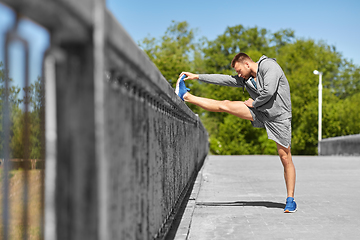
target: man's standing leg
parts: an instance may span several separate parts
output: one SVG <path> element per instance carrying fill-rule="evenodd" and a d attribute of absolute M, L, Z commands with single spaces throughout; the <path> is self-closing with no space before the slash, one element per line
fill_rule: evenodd
<path fill-rule="evenodd" d="M 296 174 L 295 167 L 293 163 L 292 158 L 290 146 L 286 148 L 277 143 L 276 142 L 277 146 L 278 154 L 279 154 L 282 164 L 284 168 L 284 175 L 287 191 L 287 197 L 294 197 L 295 184 L 296 178 Z"/>
<path fill-rule="evenodd" d="M 282 164 L 284 168 L 284 175 L 287 191 L 287 203 L 285 208 L 285 212 L 295 212 L 297 207 L 295 202 L 294 200 L 294 196 L 296 177 L 296 172 L 295 167 L 292 160 L 291 150 L 290 146 L 286 148 L 277 143 L 276 142 L 279 156 L 281 160 Z"/>

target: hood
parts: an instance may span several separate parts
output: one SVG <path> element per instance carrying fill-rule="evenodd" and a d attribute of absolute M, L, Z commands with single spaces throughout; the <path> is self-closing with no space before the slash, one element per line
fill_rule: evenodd
<path fill-rule="evenodd" d="M 257 63 L 260 64 L 263 60 L 267 59 L 271 59 L 275 61 L 277 60 L 274 58 L 269 58 L 265 55 L 263 55 L 263 57 L 262 55 Z"/>

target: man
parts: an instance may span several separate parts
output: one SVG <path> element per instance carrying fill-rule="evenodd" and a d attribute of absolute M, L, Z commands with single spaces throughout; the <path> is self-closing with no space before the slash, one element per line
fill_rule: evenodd
<path fill-rule="evenodd" d="M 234 76 L 217 74 L 195 74 L 188 72 L 181 73 L 176 88 L 176 93 L 185 101 L 196 105 L 208 111 L 215 112 L 226 112 L 238 117 L 252 122 L 253 127 L 261 128 L 265 128 L 268 134 L 268 138 L 276 142 L 278 153 L 284 168 L 284 175 L 287 191 L 286 205 L 284 212 L 289 213 L 297 211 L 297 205 L 294 199 L 294 191 L 295 187 L 296 173 L 291 154 L 291 119 L 292 115 L 291 108 L 290 88 L 284 72 L 275 60 L 264 56 L 261 57 L 258 62 L 254 62 L 249 56 L 244 53 L 238 53 L 232 61 L 231 65 L 238 74 Z M 251 97 L 245 101 L 220 101 L 194 96 L 187 91 L 184 81 L 197 79 L 203 82 L 225 86 L 240 87 L 246 88 Z"/>

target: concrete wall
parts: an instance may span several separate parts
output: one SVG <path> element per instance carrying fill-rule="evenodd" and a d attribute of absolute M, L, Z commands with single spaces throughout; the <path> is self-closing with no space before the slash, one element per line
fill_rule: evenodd
<path fill-rule="evenodd" d="M 9 6 L 48 29 L 51 36 L 51 46 L 44 57 L 45 89 L 49 93 L 54 83 L 54 91 L 50 94 L 46 94 L 46 124 L 48 133 L 46 139 L 47 150 L 45 168 L 45 239 L 84 239 L 88 240 L 95 239 L 162 239 L 170 226 L 173 215 L 208 153 L 208 135 L 198 118 L 174 92 L 170 85 L 142 50 L 138 47 L 121 26 L 105 8 L 105 0 L 80 0 L 76 1 L 64 0 L 53 1 L 39 0 L 0 0 Z M 54 117 L 49 113 L 54 111 Z"/>
<path fill-rule="evenodd" d="M 360 134 L 356 134 L 358 135 L 352 135 L 336 137 L 324 139 L 320 142 L 320 155 L 360 155 Z"/>

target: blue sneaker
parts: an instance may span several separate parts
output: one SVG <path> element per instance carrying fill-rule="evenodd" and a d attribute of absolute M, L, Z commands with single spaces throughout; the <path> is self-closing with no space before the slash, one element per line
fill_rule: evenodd
<path fill-rule="evenodd" d="M 184 78 L 186 78 L 186 75 L 183 75 L 178 82 L 177 81 L 175 93 L 184 101 L 183 97 L 186 92 L 190 91 L 190 89 L 185 86 Z"/>
<path fill-rule="evenodd" d="M 284 211 L 284 213 L 293 213 L 297 211 L 297 205 L 295 201 L 294 202 L 294 198 L 290 197 L 289 196 L 286 200 L 286 205 Z"/>

